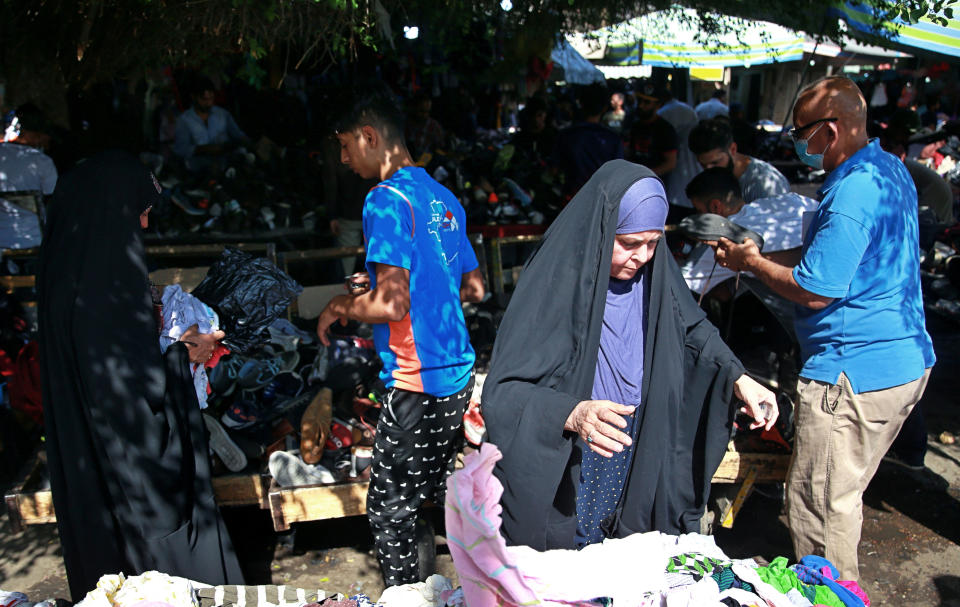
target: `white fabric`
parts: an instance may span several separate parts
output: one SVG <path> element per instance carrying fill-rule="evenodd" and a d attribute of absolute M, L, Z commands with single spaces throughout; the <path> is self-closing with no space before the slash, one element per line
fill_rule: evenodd
<path fill-rule="evenodd" d="M 744 205 L 739 212 L 728 217 L 731 222 L 754 231 L 761 235 L 764 240 L 763 252 L 767 253 L 792 249 L 802 246 L 803 234 L 803 214 L 808 211 L 814 211 L 818 205 L 817 201 L 792 192 L 791 193 L 763 199 Z M 706 287 L 712 270 L 712 277 L 709 281 L 709 289 L 734 276 L 735 272 L 717 265 L 714 269 L 714 254 L 711 248 L 702 244 L 697 246 L 687 261 L 681 265 L 681 273 L 692 291 L 699 293 Z"/>
<path fill-rule="evenodd" d="M 758 574 L 755 569 L 735 562 L 732 566 L 732 573 L 743 581 L 749 583 L 754 587 L 755 593 L 765 600 L 770 607 L 793 607 L 792 603 L 785 595 L 769 584 L 763 581 Z"/>
<path fill-rule="evenodd" d="M 813 607 L 812 602 L 808 599 L 796 588 L 791 588 L 786 594 L 787 597 L 795 607 Z"/>
<path fill-rule="evenodd" d="M 717 98 L 712 98 L 697 105 L 695 111 L 700 121 L 710 119 L 720 115 L 726 116 L 729 115 L 729 107 Z"/>
<path fill-rule="evenodd" d="M 692 533 L 676 536 L 662 534 L 665 563 L 674 556 L 691 553 L 697 553 L 709 558 L 724 560 L 731 560 L 716 544 L 714 536 Z"/>
<path fill-rule="evenodd" d="M 668 557 L 664 548 L 664 535 L 658 532 L 649 532 L 618 539 L 608 539 L 599 544 L 588 545 L 581 550 L 554 550 L 539 552 L 524 546 L 509 547 L 508 550 L 527 582 L 543 601 L 572 602 L 610 596 L 617 607 L 638 607 L 651 604 L 652 598 L 658 596 L 667 589 L 664 573 Z"/>
<path fill-rule="evenodd" d="M 200 334 L 209 334 L 219 330 L 219 318 L 214 310 L 190 294 L 183 291 L 179 285 L 170 285 L 165 288 L 162 297 L 163 311 L 163 323 L 159 340 L 161 351 L 165 352 L 169 345 L 179 340 L 191 326 L 196 325 Z M 189 363 L 200 408 L 204 410 L 207 406 L 207 395 L 208 377 L 203 365 L 198 363 Z"/>
<path fill-rule="evenodd" d="M 694 153 L 688 148 L 688 139 L 690 131 L 697 125 L 699 120 L 696 112 L 691 106 L 676 99 L 673 99 L 659 109 L 658 114 L 673 126 L 677 134 L 678 150 L 676 167 L 670 173 L 667 178 L 666 191 L 669 204 L 691 208 L 692 204 L 686 195 L 685 190 L 687 185 L 702 169 Z"/>
<path fill-rule="evenodd" d="M 672 589 L 664 595 L 662 605 L 664 607 L 726 607 L 720 601 L 720 595 L 717 583 L 711 577 L 707 577 L 694 584 Z"/>
<path fill-rule="evenodd" d="M 191 581 L 155 571 L 148 571 L 143 574 L 126 578 L 121 574 L 105 575 L 100 578 L 95 589 L 87 593 L 85 597 L 76 607 L 132 607 L 143 601 L 165 603 L 173 607 L 198 607 L 195 589 Z"/>
<path fill-rule="evenodd" d="M 443 607 L 446 603 L 443 597 L 445 591 L 453 591 L 452 583 L 446 578 L 437 574 L 433 574 L 426 581 L 404 585 L 387 587 L 376 604 L 381 607 Z"/>

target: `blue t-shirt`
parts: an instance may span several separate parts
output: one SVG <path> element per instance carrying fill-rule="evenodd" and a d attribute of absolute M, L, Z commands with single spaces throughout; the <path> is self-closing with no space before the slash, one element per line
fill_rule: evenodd
<path fill-rule="evenodd" d="M 931 339 L 926 331 L 920 283 L 917 207 L 917 193 L 907 169 L 899 159 L 883 151 L 875 139 L 832 171 L 820 192 L 823 197 L 804 240 L 801 261 L 792 274 L 802 289 L 835 300 L 820 312 L 798 305 L 795 324 L 804 363 L 801 376 L 835 385 L 841 372 L 846 374 L 855 393 L 885 389 L 917 380 L 935 361 Z"/>
<path fill-rule="evenodd" d="M 410 311 L 402 321 L 374 324 L 374 341 L 384 366 L 380 376 L 387 386 L 441 397 L 453 394 L 466 386 L 475 358 L 462 312 L 459 292 L 462 275 L 477 268 L 478 262 L 466 233 L 465 212 L 456 197 L 419 167 L 406 167 L 371 189 L 366 198 L 363 210 L 363 229 L 366 245 L 366 265 L 371 277 L 371 287 L 376 288 L 375 262 L 410 270 Z"/>

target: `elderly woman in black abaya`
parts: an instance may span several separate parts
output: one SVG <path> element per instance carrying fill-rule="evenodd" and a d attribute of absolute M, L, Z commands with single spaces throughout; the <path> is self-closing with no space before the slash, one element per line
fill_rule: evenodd
<path fill-rule="evenodd" d="M 527 264 L 500 327 L 481 403 L 490 439 L 504 454 L 495 471 L 504 486 L 502 531 L 508 542 L 538 549 L 569 548 L 652 530 L 675 534 L 698 531 L 712 475 L 726 450 L 735 411 L 734 394 L 746 403 L 743 410 L 755 419 L 751 427 L 772 426 L 777 416 L 774 395 L 750 378 L 697 306 L 662 238 L 668 206 L 661 181 L 647 168 L 620 160 L 604 164 L 558 217 Z"/>
<path fill-rule="evenodd" d="M 81 600 L 103 574 L 122 572 L 129 575 L 155 570 L 212 584 L 243 583 L 238 562 L 213 499 L 206 436 L 188 364 L 187 346 L 177 342 L 161 356 L 140 230 L 160 190 L 155 180 L 134 158 L 120 152 L 106 152 L 84 161 L 59 181 L 51 204 L 39 272 L 39 315 L 42 383 L 45 414 L 47 458 L 60 538 L 72 599 Z"/>

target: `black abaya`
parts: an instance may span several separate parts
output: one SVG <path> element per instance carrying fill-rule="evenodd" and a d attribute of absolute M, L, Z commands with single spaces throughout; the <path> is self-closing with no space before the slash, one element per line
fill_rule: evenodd
<path fill-rule="evenodd" d="M 190 374 L 185 347 L 176 344 L 161 356 L 150 294 L 139 223 L 139 214 L 158 200 L 158 187 L 150 175 L 134 158 L 119 152 L 106 152 L 83 162 L 60 180 L 51 202 L 39 273 L 39 316 L 41 365 L 48 465 L 61 542 L 72 598 L 80 601 L 103 574 L 122 572 L 129 575 L 155 570 L 212 584 L 243 583 L 239 565 L 213 499 L 206 436 Z"/>
<path fill-rule="evenodd" d="M 637 180 L 657 178 L 649 169 L 617 159 L 603 165 L 557 218 L 525 267 L 500 327 L 482 397 L 482 409 L 490 439 L 504 454 L 494 471 L 503 484 L 501 530 L 509 543 L 530 546 L 539 550 L 574 547 L 577 524 L 575 499 L 578 491 L 582 443 L 576 434 L 562 428 L 577 403 L 591 398 L 620 202 L 625 193 Z M 643 380 L 638 432 L 622 496 L 613 515 L 602 525 L 608 538 L 655 530 L 675 534 L 698 531 L 713 474 L 723 457 L 733 420 L 733 384 L 745 371 L 693 299 L 662 238 L 649 268 L 649 305 L 645 335 Z"/>

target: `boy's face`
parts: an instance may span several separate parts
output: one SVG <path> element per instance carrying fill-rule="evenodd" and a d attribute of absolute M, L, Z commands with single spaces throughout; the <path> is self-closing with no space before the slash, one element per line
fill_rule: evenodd
<path fill-rule="evenodd" d="M 347 165 L 356 173 L 365 179 L 379 178 L 379 162 L 376 147 L 380 142 L 376 132 L 372 127 L 366 126 L 347 133 L 340 133 L 336 134 L 341 146 L 341 162 Z"/>

